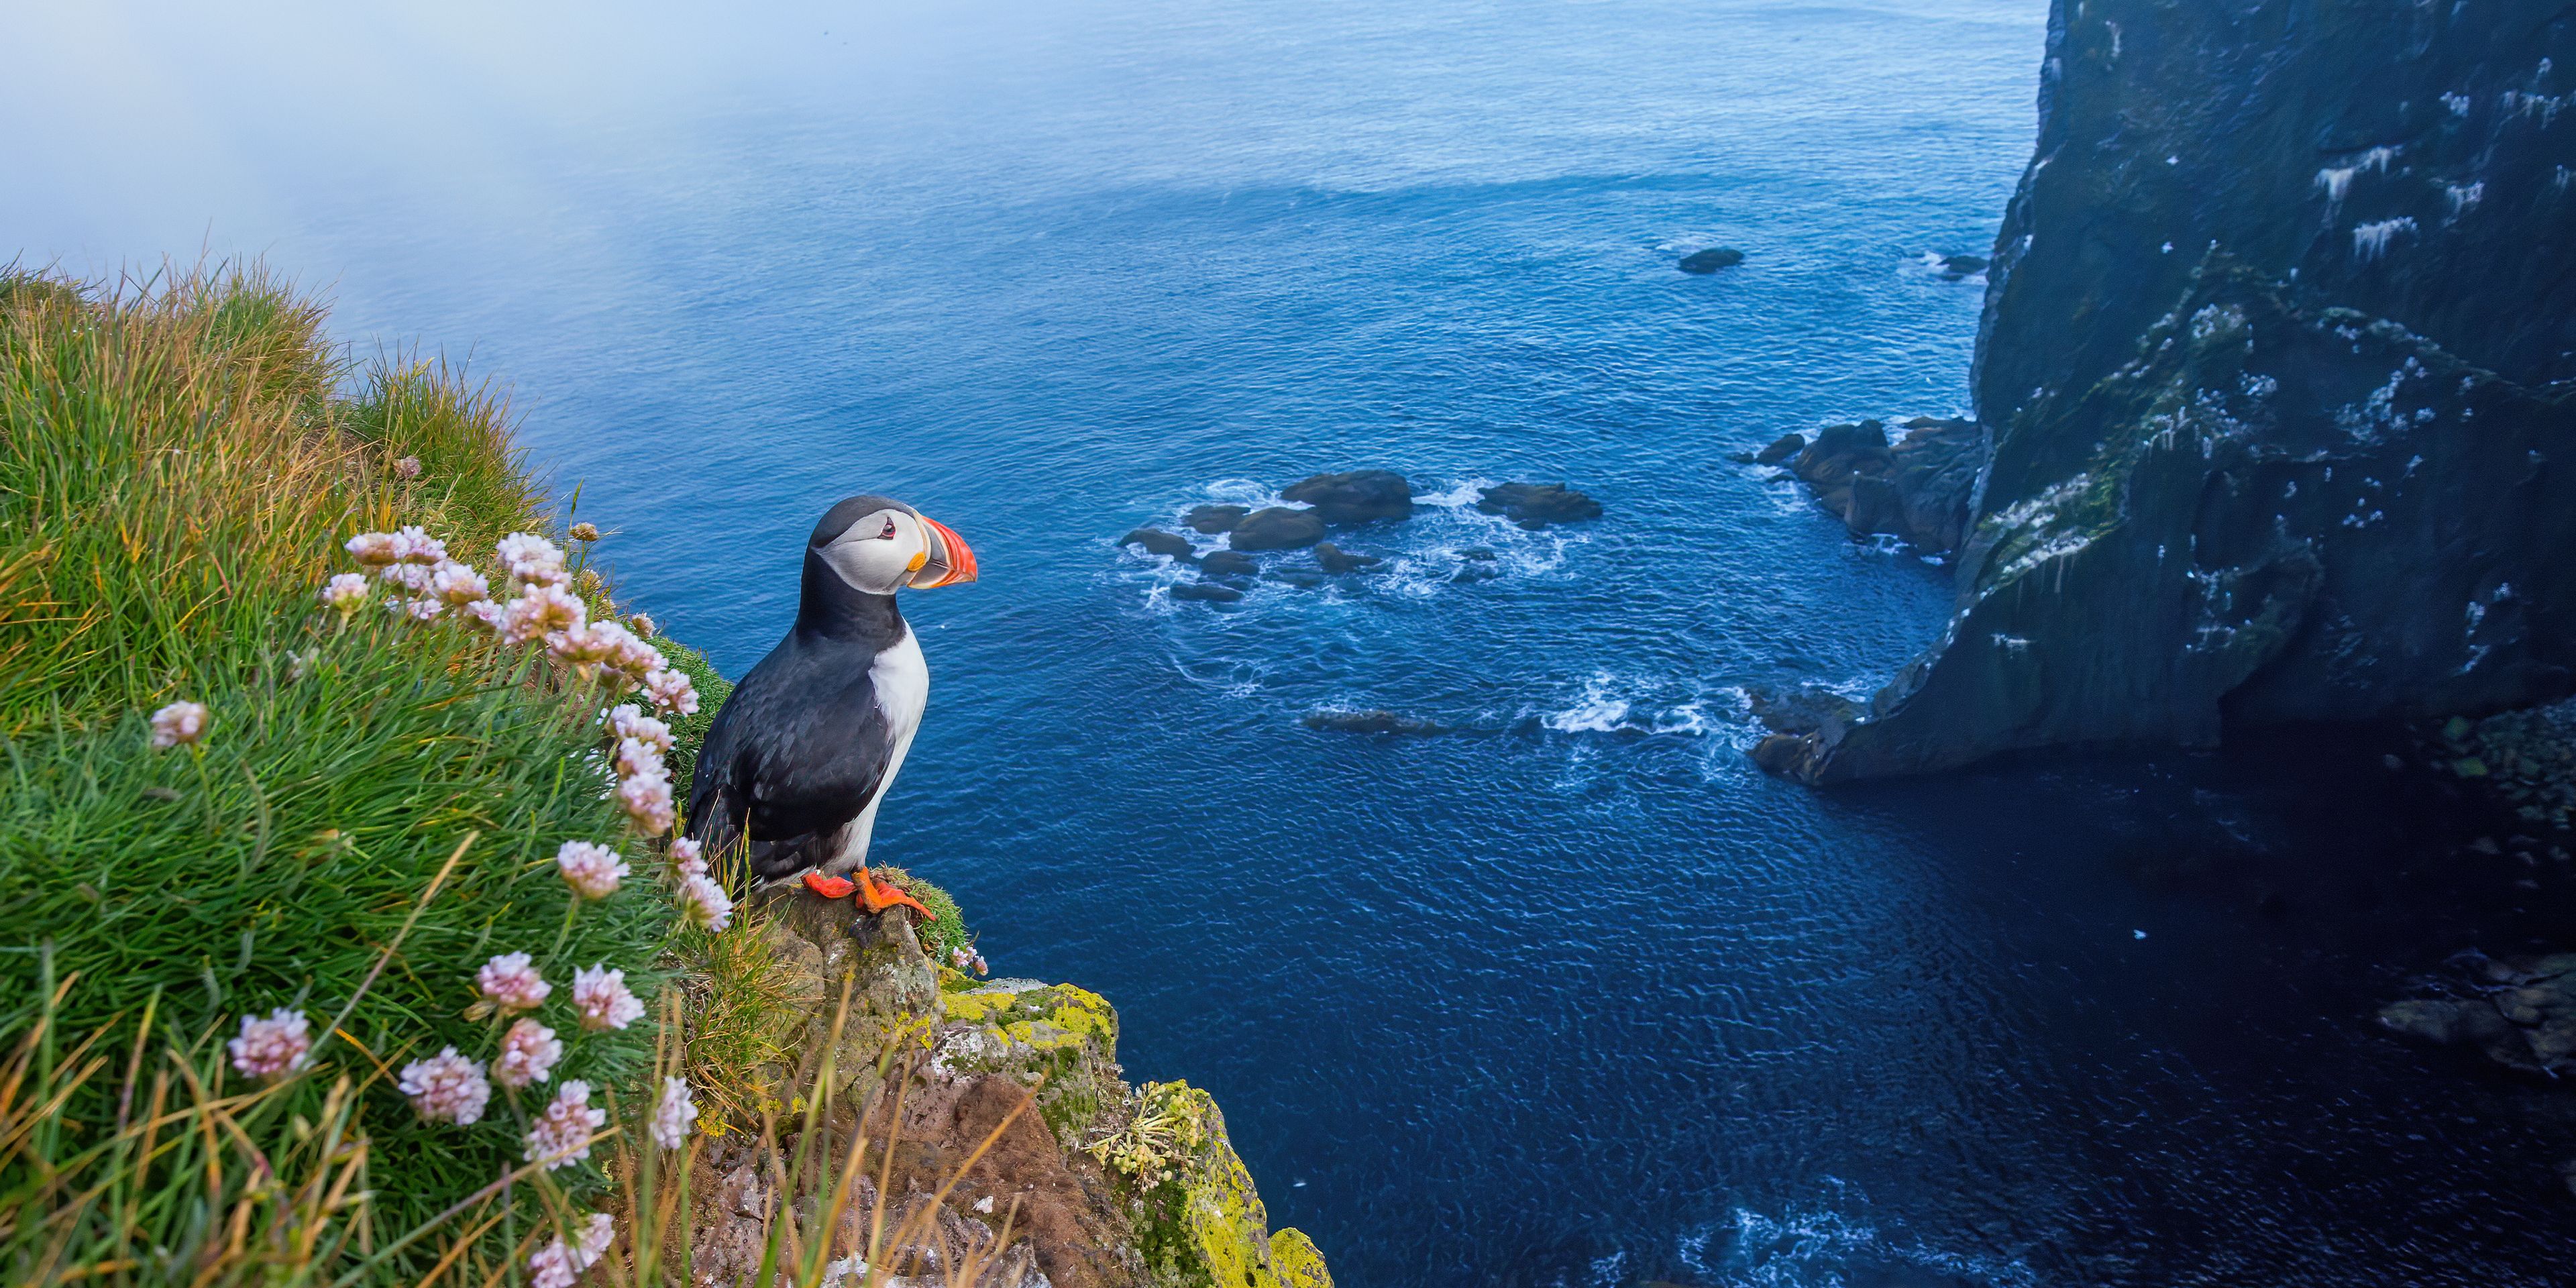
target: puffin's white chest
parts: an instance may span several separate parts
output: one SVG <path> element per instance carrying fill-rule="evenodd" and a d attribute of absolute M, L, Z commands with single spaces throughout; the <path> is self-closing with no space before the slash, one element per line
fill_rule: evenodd
<path fill-rule="evenodd" d="M 888 771 L 889 778 L 913 738 L 926 705 L 930 677 L 916 637 L 907 624 L 903 637 L 876 656 L 869 672 L 878 707 L 884 715 L 894 751 Z"/>

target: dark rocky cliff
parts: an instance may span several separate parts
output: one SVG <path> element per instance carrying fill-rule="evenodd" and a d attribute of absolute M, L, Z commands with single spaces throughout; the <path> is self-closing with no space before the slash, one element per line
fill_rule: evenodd
<path fill-rule="evenodd" d="M 2055 0 L 2042 76 L 2039 142 L 1999 236 L 1974 376 L 1984 455 L 1958 563 L 1958 601 L 1943 638 L 1863 708 L 1811 693 L 1760 704 L 1777 731 L 1755 754 L 1770 769 L 1818 782 L 1935 770 L 2014 748 L 2118 739 L 2209 743 L 2225 724 L 2472 714 L 2554 699 L 2576 682 L 2576 242 L 2576 4 L 2530 0 L 2266 0 L 2228 5 L 2150 0 Z"/>

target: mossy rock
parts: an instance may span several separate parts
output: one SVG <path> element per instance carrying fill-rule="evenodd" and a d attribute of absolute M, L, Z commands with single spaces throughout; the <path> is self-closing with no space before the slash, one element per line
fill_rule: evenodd
<path fill-rule="evenodd" d="M 1115 1057 L 1119 1022 L 1114 1009 L 1101 995 L 1067 984 L 1014 988 L 1007 982 L 965 988 L 943 987 L 938 998 L 944 1029 L 937 1043 L 937 1060 L 955 1073 L 1006 1075 L 1025 1085 L 1043 1080 L 1035 1098 L 1041 1117 L 1068 1148 L 1077 1147 L 1099 1119 L 1102 1109 L 1124 1094 Z"/>
<path fill-rule="evenodd" d="M 1160 1288 L 1326 1288 L 1333 1282 L 1321 1254 L 1309 1237 L 1293 1228 L 1270 1233 L 1266 1209 L 1245 1166 L 1231 1146 L 1220 1108 L 1206 1091 L 1179 1082 L 1165 1092 L 1182 1112 L 1196 1117 L 1203 1131 L 1203 1141 L 1150 1193 L 1140 1196 L 1136 1220 L 1139 1250 L 1144 1253 L 1152 1281 Z"/>

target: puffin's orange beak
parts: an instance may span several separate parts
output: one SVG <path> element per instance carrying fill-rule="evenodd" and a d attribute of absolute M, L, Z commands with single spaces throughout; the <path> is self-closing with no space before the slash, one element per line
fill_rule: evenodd
<path fill-rule="evenodd" d="M 953 530 L 925 516 L 918 516 L 934 548 L 926 552 L 925 562 L 908 583 L 911 588 L 928 589 L 976 581 L 978 577 L 977 560 L 970 546 Z"/>

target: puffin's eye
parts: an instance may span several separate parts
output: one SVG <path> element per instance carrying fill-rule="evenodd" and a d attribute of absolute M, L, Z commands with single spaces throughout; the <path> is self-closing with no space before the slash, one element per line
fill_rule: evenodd
<path fill-rule="evenodd" d="M 885 522 L 883 530 L 879 533 L 876 539 L 883 540 L 891 540 L 897 535 L 897 524 L 889 517 Z"/>

